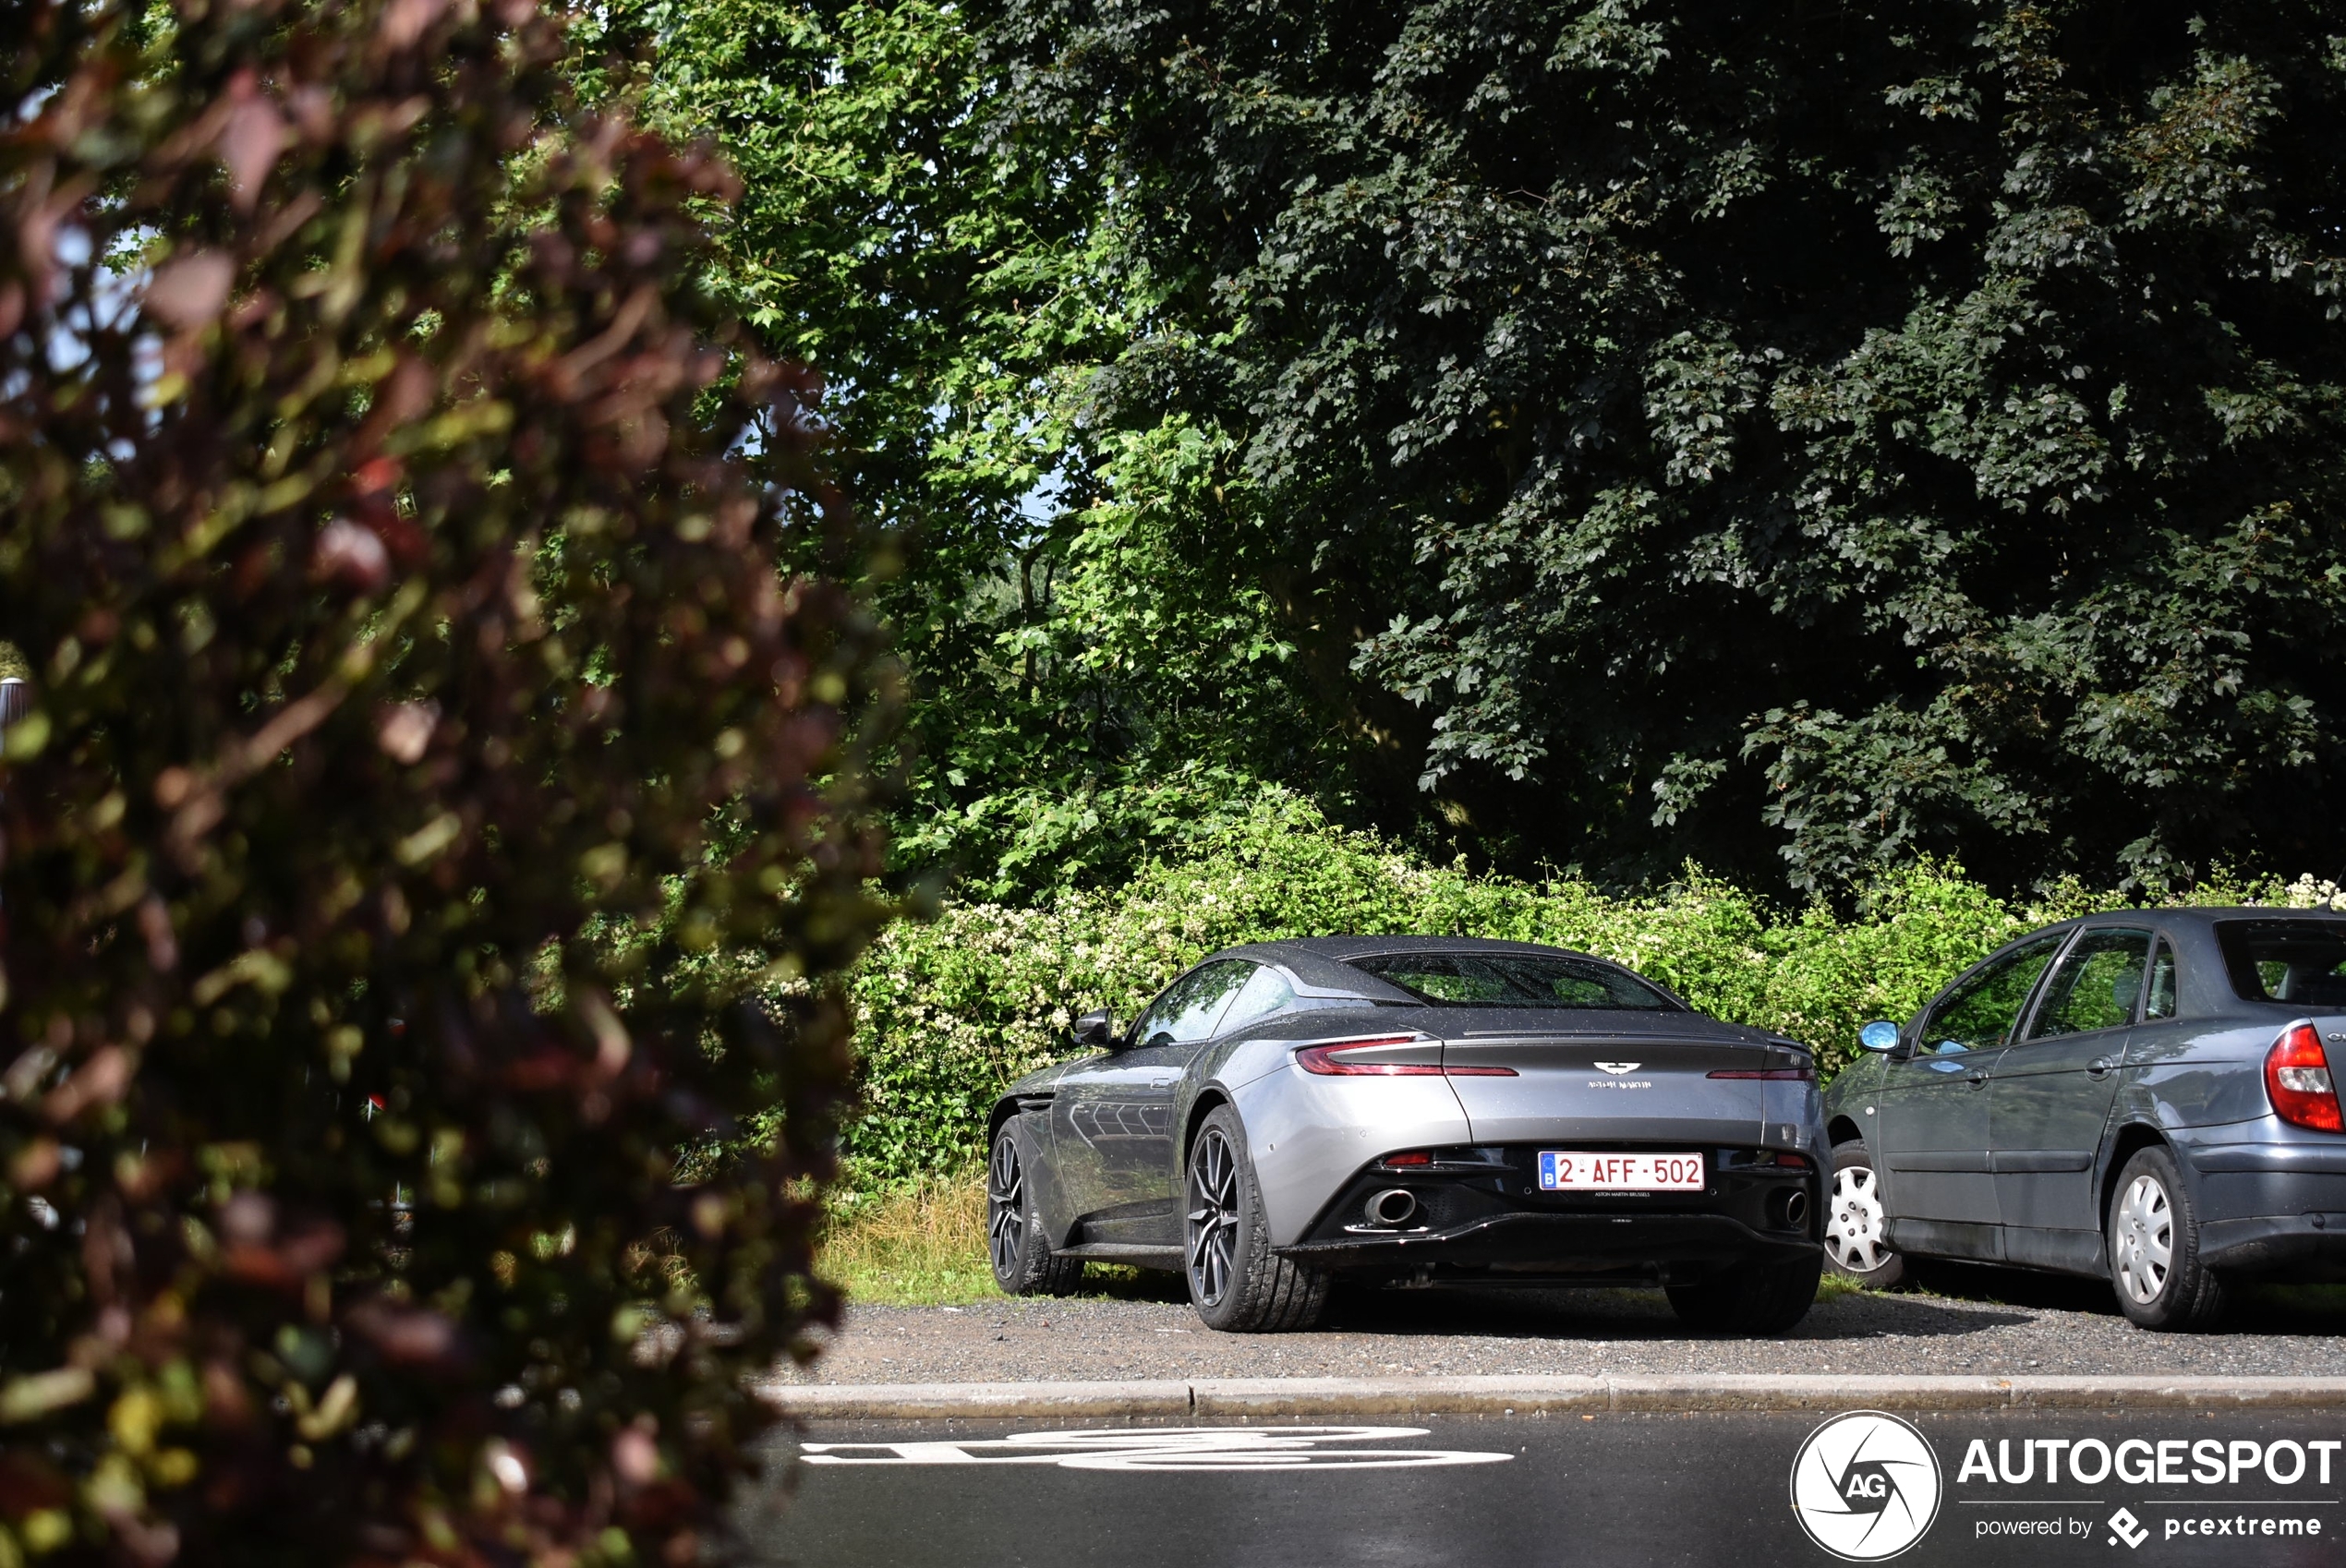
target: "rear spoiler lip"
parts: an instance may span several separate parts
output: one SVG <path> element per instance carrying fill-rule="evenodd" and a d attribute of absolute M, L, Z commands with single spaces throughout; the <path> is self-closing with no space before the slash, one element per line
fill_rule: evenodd
<path fill-rule="evenodd" d="M 1813 1056 L 1811 1048 L 1789 1040 L 1706 1037 L 1690 1033 L 1644 1033 L 1611 1031 L 1474 1031 L 1443 1035 L 1443 1039 L 1458 1043 L 1601 1043 L 1617 1042 L 1626 1046 L 1687 1046 L 1789 1050 Z"/>
<path fill-rule="evenodd" d="M 1502 1047 L 1510 1045 L 1570 1044 L 1597 1048 L 1616 1045 L 1625 1050 L 1747 1051 L 1772 1055 L 1786 1067 L 1804 1068 L 1813 1074 L 1819 1070 L 1817 1054 L 1808 1046 L 1778 1036 L 1760 1039 L 1711 1039 L 1603 1032 L 1521 1031 L 1472 1031 L 1441 1037 L 1446 1045 L 1460 1047 Z"/>

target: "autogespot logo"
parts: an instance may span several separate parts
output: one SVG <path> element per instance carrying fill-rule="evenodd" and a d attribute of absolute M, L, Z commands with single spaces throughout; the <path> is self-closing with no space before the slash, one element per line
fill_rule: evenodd
<path fill-rule="evenodd" d="M 1941 1474 L 1935 1454 L 1918 1429 L 1894 1416 L 1863 1410 L 1836 1417 L 1813 1431 L 1796 1454 L 1790 1478 L 1793 1511 L 1806 1532 L 1824 1550 L 1849 1562 L 1874 1562 L 1895 1556 L 1922 1538 L 1935 1519 L 1941 1501 Z"/>

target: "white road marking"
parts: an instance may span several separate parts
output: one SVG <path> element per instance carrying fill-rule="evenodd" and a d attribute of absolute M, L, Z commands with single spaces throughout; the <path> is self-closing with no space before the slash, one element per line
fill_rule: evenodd
<path fill-rule="evenodd" d="M 1516 1456 L 1503 1452 L 1397 1449 L 1321 1445 L 1389 1442 L 1429 1435 L 1427 1429 L 1359 1426 L 1295 1426 L 1131 1429 L 1016 1433 L 1003 1439 L 879 1443 L 811 1442 L 800 1444 L 805 1464 L 858 1465 L 1033 1465 L 1082 1470 L 1199 1472 L 1423 1467 L 1506 1462 Z"/>

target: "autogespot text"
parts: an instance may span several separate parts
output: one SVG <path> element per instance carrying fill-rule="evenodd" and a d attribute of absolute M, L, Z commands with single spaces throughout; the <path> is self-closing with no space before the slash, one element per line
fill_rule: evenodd
<path fill-rule="evenodd" d="M 2276 1486 L 2294 1486 L 2311 1477 L 2315 1485 L 2330 1485 L 2333 1462 L 2346 1440 L 2279 1440 L 2265 1442 L 2245 1439 L 2126 1439 L 2112 1442 L 2098 1439 L 2032 1438 L 1998 1440 L 1992 1463 L 1987 1439 L 1971 1440 L 1957 1475 L 1958 1487 L 1976 1481 L 2024 1486 L 2037 1479 L 2040 1456 L 2044 1482 L 2068 1479 L 2090 1487 L 2112 1479 L 2131 1485 L 2183 1486 L 2239 1485 L 2253 1478 Z"/>
<path fill-rule="evenodd" d="M 2331 1485 L 2346 1440 L 2210 1438 L 2026 1438 L 1989 1440 L 1974 1438 L 1966 1444 L 1955 1484 L 1975 1493 L 1969 1501 L 1994 1506 L 1998 1499 L 1978 1494 L 2004 1487 L 2051 1486 L 2100 1487 L 2107 1483 L 2174 1490 L 2183 1496 L 2146 1501 L 2162 1511 L 2162 1516 L 2146 1523 L 2124 1509 L 2108 1518 L 2068 1515 L 2025 1517 L 1985 1516 L 1974 1519 L 1975 1539 L 2105 1536 L 2110 1544 L 2135 1548 L 2147 1540 L 2220 1538 L 2242 1541 L 2317 1538 L 2325 1533 L 2320 1517 L 2288 1511 L 2291 1503 L 2335 1502 L 2335 1496 L 2314 1497 L 2312 1491 Z M 2253 1490 L 2258 1494 L 2252 1503 L 2231 1489 Z M 2206 1495 L 2219 1487 L 2231 1495 Z"/>

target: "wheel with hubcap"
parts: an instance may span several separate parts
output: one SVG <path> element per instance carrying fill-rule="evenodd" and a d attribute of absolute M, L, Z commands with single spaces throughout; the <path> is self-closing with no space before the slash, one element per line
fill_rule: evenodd
<path fill-rule="evenodd" d="M 1082 1260 L 1058 1256 L 1050 1248 L 1035 1207 L 1015 1121 L 998 1131 L 988 1163 L 986 1219 L 990 1259 L 998 1286 L 1008 1295 L 1070 1295 L 1079 1287 L 1084 1271 Z"/>
<path fill-rule="evenodd" d="M 1185 1275 L 1193 1309 L 1209 1327 L 1230 1332 L 1268 1332 L 1309 1327 L 1318 1317 L 1325 1301 L 1327 1276 L 1322 1272 L 1274 1255 L 1242 1127 L 1234 1109 L 1225 1104 L 1211 1111 L 1190 1148 L 1184 1205 Z"/>
<path fill-rule="evenodd" d="M 2172 1155 L 2161 1146 L 2139 1150 L 2126 1164 L 2112 1188 L 2106 1228 L 2106 1243 L 2111 1283 L 2121 1309 L 2134 1324 L 2152 1329 L 2186 1330 L 2207 1327 L 2219 1317 L 2225 1302 L 2222 1280 L 2200 1262 L 2197 1220 Z"/>
<path fill-rule="evenodd" d="M 1887 1243 L 1887 1218 L 1880 1189 L 1878 1173 L 1863 1140 L 1853 1139 L 1835 1145 L 1832 1152 L 1832 1183 L 1823 1237 L 1828 1263 L 1835 1272 L 1852 1279 L 1868 1288 L 1886 1288 L 1905 1276 L 1907 1261 Z"/>

